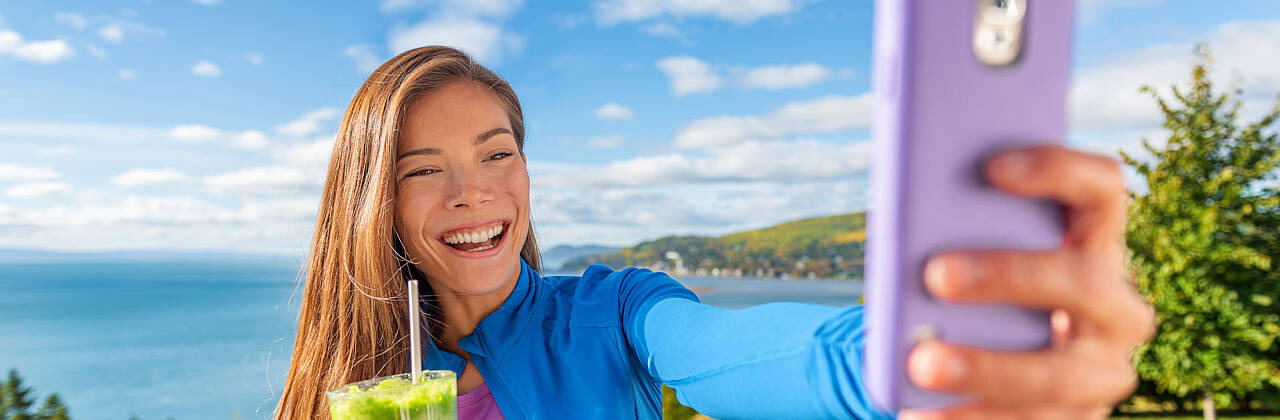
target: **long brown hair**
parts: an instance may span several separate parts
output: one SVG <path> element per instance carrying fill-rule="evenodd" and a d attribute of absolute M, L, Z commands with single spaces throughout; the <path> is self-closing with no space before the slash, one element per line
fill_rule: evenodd
<path fill-rule="evenodd" d="M 394 229 L 395 199 L 394 166 L 401 118 L 415 99 L 452 81 L 469 80 L 491 89 L 506 110 L 522 157 L 525 132 L 521 106 L 511 86 L 502 78 L 458 51 L 449 47 L 429 46 L 404 52 L 378 67 L 357 91 L 344 116 L 334 144 L 307 264 L 300 280 L 305 282 L 296 337 L 288 376 L 275 414 L 278 419 L 329 418 L 324 392 L 350 382 L 405 372 L 409 366 L 409 319 L 406 308 L 406 277 L 426 278 L 408 263 Z M 521 251 L 521 257 L 535 270 L 540 271 L 540 255 L 531 229 Z M 431 332 L 439 331 L 440 314 L 430 314 L 427 321 Z"/>

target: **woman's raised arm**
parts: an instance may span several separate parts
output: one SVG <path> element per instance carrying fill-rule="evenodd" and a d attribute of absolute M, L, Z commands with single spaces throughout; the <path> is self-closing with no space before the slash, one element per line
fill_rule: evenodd
<path fill-rule="evenodd" d="M 628 336 L 639 359 L 643 360 L 650 375 L 672 387 L 683 404 L 715 418 L 851 418 L 868 419 L 889 417 L 873 409 L 864 389 L 861 363 L 863 331 L 861 306 L 839 307 L 787 302 L 766 304 L 738 310 L 724 309 L 681 298 L 668 298 L 654 304 L 629 327 Z"/>

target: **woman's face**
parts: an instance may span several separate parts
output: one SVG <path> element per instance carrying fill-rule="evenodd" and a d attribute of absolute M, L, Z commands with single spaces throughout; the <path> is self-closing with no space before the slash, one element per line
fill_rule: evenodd
<path fill-rule="evenodd" d="M 494 293 L 519 275 L 519 254 L 529 232 L 529 182 L 524 159 L 519 152 L 507 114 L 498 98 L 489 89 L 470 81 L 457 81 L 424 95 L 411 105 L 400 129 L 396 167 L 397 186 L 396 211 L 397 231 L 416 267 L 430 278 L 437 294 L 447 291 L 463 295 L 482 295 Z"/>

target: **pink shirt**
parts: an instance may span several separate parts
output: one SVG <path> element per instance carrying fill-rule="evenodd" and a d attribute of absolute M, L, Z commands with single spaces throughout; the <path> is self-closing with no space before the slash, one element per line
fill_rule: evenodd
<path fill-rule="evenodd" d="M 504 418 L 499 409 L 486 383 L 472 390 L 457 397 L 457 414 L 459 420 L 503 420 Z"/>

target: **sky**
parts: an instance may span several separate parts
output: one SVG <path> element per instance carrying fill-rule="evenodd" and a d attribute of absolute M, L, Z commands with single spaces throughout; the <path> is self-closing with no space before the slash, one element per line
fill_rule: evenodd
<path fill-rule="evenodd" d="M 0 248 L 88 251 L 137 249 L 245 252 L 302 255 L 312 230 L 334 132 L 349 100 L 373 68 L 397 53 L 432 43 L 459 47 L 510 81 L 525 108 L 534 228 L 543 246 L 593 244 L 623 246 L 672 234 L 720 235 L 796 219 L 867 210 L 868 188 L 872 2 L 864 0 L 398 0 L 331 2 L 217 0 L 0 2 Z M 1167 86 L 1188 79 L 1195 43 L 1206 42 L 1214 56 L 1214 79 L 1243 89 L 1246 115 L 1259 115 L 1274 105 L 1280 90 L 1280 1 L 1079 0 L 1076 12 L 1068 144 L 1097 153 L 1140 152 L 1143 137 L 1162 145 L 1161 118 L 1151 98 L 1138 93 L 1140 85 Z"/>

